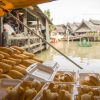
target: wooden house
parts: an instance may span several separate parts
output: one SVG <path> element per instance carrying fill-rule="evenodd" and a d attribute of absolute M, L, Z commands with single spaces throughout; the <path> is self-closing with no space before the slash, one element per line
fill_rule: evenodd
<path fill-rule="evenodd" d="M 16 9 L 11 12 L 14 15 L 26 25 L 32 30 L 36 33 L 42 37 L 47 41 L 49 42 L 50 41 L 49 30 L 49 24 L 52 24 L 50 20 L 45 15 L 38 6 L 33 6 L 23 9 Z M 1 28 L 1 32 L 3 32 L 3 21 L 4 19 L 9 17 L 14 23 L 14 25 L 17 24 L 17 29 L 14 27 L 16 30 L 14 30 L 18 33 L 17 34 L 14 38 L 14 36 L 8 36 L 11 38 L 9 38 L 11 43 L 7 46 L 15 45 L 19 46 L 31 52 L 35 53 L 44 49 L 47 49 L 49 46 L 43 41 L 38 37 L 34 35 L 35 34 L 31 32 L 24 27 L 15 20 L 12 18 L 7 14 L 1 18 L 3 19 L 1 20 L 0 21 Z M 0 40 L 1 46 L 2 44 L 2 35 Z"/>
<path fill-rule="evenodd" d="M 67 27 L 66 25 L 67 29 L 67 34 L 70 35 L 75 35 L 75 32 L 78 27 L 79 27 L 80 23 L 77 23 L 73 22 L 75 23 L 67 23 Z"/>
<path fill-rule="evenodd" d="M 91 33 L 95 33 L 100 32 L 100 21 L 93 20 L 85 21 L 83 20 L 79 27 L 76 29 L 75 33 L 80 34 Z"/>
<path fill-rule="evenodd" d="M 63 24 L 59 25 L 56 25 L 56 34 L 57 32 L 56 36 L 60 39 L 64 38 L 66 35 L 66 26 Z"/>

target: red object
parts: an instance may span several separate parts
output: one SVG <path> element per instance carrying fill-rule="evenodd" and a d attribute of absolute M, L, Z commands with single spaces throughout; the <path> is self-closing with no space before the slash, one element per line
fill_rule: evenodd
<path fill-rule="evenodd" d="M 53 37 L 51 40 L 51 43 L 55 43 L 56 41 L 55 37 L 54 39 Z"/>

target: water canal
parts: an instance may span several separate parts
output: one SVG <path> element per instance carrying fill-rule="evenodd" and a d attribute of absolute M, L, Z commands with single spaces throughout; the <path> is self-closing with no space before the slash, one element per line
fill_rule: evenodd
<path fill-rule="evenodd" d="M 98 42 L 92 42 L 91 45 L 92 43 L 92 47 L 79 47 L 77 44 L 79 43 L 75 42 L 70 42 L 68 43 L 67 41 L 63 41 L 61 42 L 53 43 L 52 45 L 55 47 L 67 56 L 76 57 L 84 58 L 93 59 L 100 59 L 100 43 Z M 37 56 L 38 57 L 43 60 L 49 60 L 53 59 L 53 56 L 58 55 L 59 55 L 57 52 L 50 47 L 48 50 L 45 50 L 38 53 Z"/>

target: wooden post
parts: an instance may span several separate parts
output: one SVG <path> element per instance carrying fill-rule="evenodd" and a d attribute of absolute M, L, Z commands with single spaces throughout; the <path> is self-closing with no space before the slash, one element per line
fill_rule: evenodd
<path fill-rule="evenodd" d="M 27 40 L 28 44 L 28 51 L 31 52 L 30 43 L 30 34 L 28 34 L 28 31 L 26 27 L 24 27 L 24 31 L 25 35 L 29 36 L 28 37 L 28 42 Z M 27 24 L 27 12 L 25 8 L 24 11 L 24 15 L 23 22 L 26 26 Z"/>
<path fill-rule="evenodd" d="M 23 22 L 26 26 L 27 24 L 27 11 L 25 9 L 24 14 Z M 26 28 L 24 26 L 24 31 L 26 35 L 28 32 Z"/>
<path fill-rule="evenodd" d="M 49 29 L 49 24 L 46 18 L 46 38 L 47 42 L 50 42 L 50 38 Z M 49 47 L 48 43 L 46 46 L 46 49 L 50 48 Z"/>
<path fill-rule="evenodd" d="M 40 35 L 42 36 L 41 27 L 40 25 L 42 24 L 40 19 L 39 21 L 38 19 L 38 23 L 36 24 L 38 24 L 38 28 L 39 34 Z M 41 52 L 42 50 L 42 40 L 40 39 L 39 38 L 40 48 L 39 48 Z"/>
<path fill-rule="evenodd" d="M 38 27 L 39 23 L 39 19 L 37 17 L 36 21 L 37 25 L 36 23 L 36 30 L 38 33 L 39 28 Z"/>
<path fill-rule="evenodd" d="M 2 38 L 3 26 L 3 17 L 0 17 L 0 46 L 2 46 Z"/>

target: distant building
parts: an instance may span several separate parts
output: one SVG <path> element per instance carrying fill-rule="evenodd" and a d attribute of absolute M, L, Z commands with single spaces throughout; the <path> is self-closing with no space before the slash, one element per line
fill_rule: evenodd
<path fill-rule="evenodd" d="M 59 25 L 56 25 L 54 31 L 51 32 L 51 38 L 50 36 L 51 40 L 52 42 L 52 39 L 57 42 L 59 40 L 63 39 L 66 35 L 66 26 L 63 24 Z"/>
<path fill-rule="evenodd" d="M 56 30 L 59 34 L 60 35 L 64 35 L 66 32 L 66 26 L 63 24 L 59 25 L 56 25 Z"/>
<path fill-rule="evenodd" d="M 11 46 L 14 45 L 16 45 L 25 49 L 28 51 L 35 53 L 44 49 L 48 49 L 49 45 L 43 41 L 36 35 L 34 34 L 38 34 L 39 35 L 48 42 L 50 42 L 50 30 L 49 25 L 53 23 L 48 19 L 48 18 L 42 11 L 38 6 L 35 6 L 31 7 L 33 6 L 23 9 L 15 9 L 11 11 L 12 14 L 17 17 L 20 21 L 27 26 L 32 30 L 33 30 L 33 32 L 29 30 L 27 30 L 27 28 L 22 25 L 15 20 L 10 16 L 8 15 L 10 14 L 5 14 L 7 15 L 3 16 L 3 19 L 5 19 L 9 18 L 8 22 L 9 20 L 11 23 L 11 25 L 15 30 L 17 34 L 16 33 L 16 37 L 12 36 L 8 36 L 10 37 L 9 40 L 11 42 L 6 44 L 9 44 L 6 46 L 9 46 L 10 43 L 10 47 Z M 2 22 L 2 28 L 3 26 L 3 20 Z M 2 41 L 1 42 L 3 45 Z"/>
<path fill-rule="evenodd" d="M 67 32 L 67 34 L 71 35 L 75 35 L 75 32 L 78 27 L 79 27 L 80 23 L 67 23 L 67 27 L 66 25 L 67 29 L 68 34 Z"/>
<path fill-rule="evenodd" d="M 100 25 L 100 20 L 94 20 L 90 19 L 89 21 L 95 25 Z"/>
<path fill-rule="evenodd" d="M 82 22 L 76 30 L 75 33 L 79 34 L 92 33 L 99 33 L 100 31 L 100 21 L 96 20 L 92 20 L 86 21 L 83 20 Z"/>

